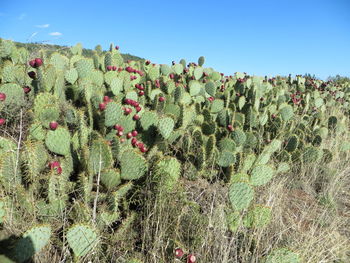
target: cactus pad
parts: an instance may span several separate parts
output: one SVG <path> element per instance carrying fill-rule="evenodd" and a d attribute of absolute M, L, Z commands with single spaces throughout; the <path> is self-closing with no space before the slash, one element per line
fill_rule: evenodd
<path fill-rule="evenodd" d="M 158 187 L 166 191 L 171 191 L 177 184 L 178 180 L 180 176 L 181 166 L 180 162 L 175 158 L 173 157 L 164 157 L 155 164 L 155 169 L 154 176 L 155 180 L 159 183 Z"/>
<path fill-rule="evenodd" d="M 267 184 L 272 178 L 274 176 L 275 172 L 274 168 L 270 166 L 266 165 L 260 165 L 253 168 L 251 174 L 251 184 L 255 186 L 259 186 Z"/>
<path fill-rule="evenodd" d="M 229 188 L 229 197 L 232 207 L 236 210 L 242 210 L 248 208 L 250 204 L 254 197 L 254 192 L 253 188 L 246 183 L 244 182 L 238 182 L 231 184 Z"/>
<path fill-rule="evenodd" d="M 48 149 L 52 152 L 62 155 L 68 155 L 70 152 L 70 145 L 71 137 L 69 131 L 66 129 L 60 127 L 53 131 L 48 131 L 46 136 L 45 143 Z"/>
<path fill-rule="evenodd" d="M 163 137 L 164 139 L 168 139 L 170 135 L 174 128 L 175 124 L 173 119 L 169 117 L 164 117 L 166 118 L 161 118 L 158 123 L 158 129 L 160 133 Z"/>
<path fill-rule="evenodd" d="M 291 251 L 286 248 L 278 248 L 280 249 L 276 249 L 269 254 L 266 259 L 265 263 L 300 263 L 301 261 L 298 255 L 298 254 L 295 253 Z"/>
<path fill-rule="evenodd" d="M 23 234 L 22 238 L 15 244 L 15 246 L 11 252 L 15 258 L 19 262 L 23 262 L 27 260 L 32 257 L 35 253 L 39 252 L 41 249 L 47 245 L 50 239 L 52 231 L 50 225 L 42 225 L 33 227 Z"/>
<path fill-rule="evenodd" d="M 98 241 L 98 235 L 94 229 L 91 226 L 82 224 L 76 224 L 69 229 L 66 234 L 67 241 L 70 247 L 73 251 L 76 257 L 80 257 L 84 256 L 91 251 L 96 245 Z"/>
<path fill-rule="evenodd" d="M 120 155 L 121 178 L 121 179 L 128 180 L 134 180 L 139 178 L 143 176 L 146 172 L 148 168 L 147 162 L 143 155 L 138 152 L 134 150 L 124 150 Z"/>

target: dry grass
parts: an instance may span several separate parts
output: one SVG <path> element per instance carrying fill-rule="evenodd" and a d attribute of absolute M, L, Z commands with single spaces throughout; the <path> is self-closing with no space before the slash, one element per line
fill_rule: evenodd
<path fill-rule="evenodd" d="M 202 179 L 193 182 L 183 179 L 177 190 L 166 197 L 158 198 L 154 196 L 148 196 L 141 222 L 141 251 L 145 256 L 144 260 L 151 263 L 168 262 L 174 262 L 173 249 L 181 246 L 187 253 L 195 253 L 198 257 L 199 262 L 254 262 L 258 263 L 264 261 L 264 257 L 276 248 L 285 247 L 299 254 L 301 261 L 307 263 L 350 262 L 350 155 L 338 150 L 343 141 L 350 141 L 349 133 L 323 142 L 328 148 L 333 150 L 333 159 L 329 164 L 317 163 L 295 168 L 285 174 L 278 176 L 266 186 L 259 189 L 254 202 L 272 207 L 273 214 L 272 221 L 265 229 L 249 229 L 242 226 L 235 232 L 231 232 L 227 229 L 225 210 L 228 205 L 227 186 L 219 182 L 212 184 Z"/>

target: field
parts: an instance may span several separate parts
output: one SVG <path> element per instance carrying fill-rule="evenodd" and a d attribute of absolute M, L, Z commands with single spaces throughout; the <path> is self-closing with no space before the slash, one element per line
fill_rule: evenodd
<path fill-rule="evenodd" d="M 118 48 L 111 44 L 109 51 L 95 50 L 84 52 L 81 44 L 62 50 L 49 50 L 44 47 L 17 46 L 10 41 L 0 39 L 0 262 L 115 262 L 122 263 L 203 262 L 310 263 L 319 262 L 350 263 L 350 81 L 324 81 L 307 76 L 292 76 L 260 77 L 238 72 L 230 77 L 205 66 L 205 57 L 200 57 L 197 62 L 174 61 L 169 65 L 159 64 L 143 59 L 125 61 Z"/>

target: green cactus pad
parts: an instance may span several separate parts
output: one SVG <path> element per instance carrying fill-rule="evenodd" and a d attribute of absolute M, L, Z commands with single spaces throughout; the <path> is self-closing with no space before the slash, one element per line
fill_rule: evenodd
<path fill-rule="evenodd" d="M 162 64 L 160 67 L 160 68 L 162 75 L 168 76 L 172 71 L 172 69 L 167 65 L 166 64 Z"/>
<path fill-rule="evenodd" d="M 79 78 L 85 78 L 89 77 L 90 73 L 94 70 L 94 64 L 92 59 L 81 59 L 75 63 L 75 67 L 78 73 Z"/>
<path fill-rule="evenodd" d="M 222 110 L 224 109 L 224 101 L 220 99 L 218 99 L 214 100 L 211 104 L 210 111 L 212 113 L 218 113 Z"/>
<path fill-rule="evenodd" d="M 202 67 L 198 67 L 194 70 L 193 74 L 196 80 L 199 80 L 203 75 L 203 69 Z"/>
<path fill-rule="evenodd" d="M 292 117 L 293 119 L 294 114 L 293 107 L 289 105 L 287 105 L 285 106 L 280 109 L 280 113 L 283 121 L 289 121 Z"/>
<path fill-rule="evenodd" d="M 46 106 L 41 110 L 39 115 L 39 119 L 44 127 L 49 128 L 49 126 L 50 122 L 55 121 L 57 121 L 59 118 L 60 112 L 58 107 L 54 105 L 50 106 L 49 104 L 48 106 Z"/>
<path fill-rule="evenodd" d="M 97 174 L 99 172 L 105 170 L 103 169 L 111 168 L 113 164 L 113 159 L 112 155 L 111 148 L 106 141 L 102 139 L 98 139 L 93 141 L 91 147 L 90 145 L 89 164 L 90 170 L 91 170 L 93 174 Z"/>
<path fill-rule="evenodd" d="M 276 174 L 281 173 L 285 173 L 289 171 L 290 169 L 290 165 L 286 162 L 282 162 L 281 164 L 280 162 L 277 168 Z"/>
<path fill-rule="evenodd" d="M 235 129 L 237 130 L 235 130 L 231 133 L 231 137 L 236 144 L 236 146 L 239 146 L 244 145 L 244 144 L 246 140 L 246 135 L 243 130 Z"/>
<path fill-rule="evenodd" d="M 237 182 L 232 184 L 231 184 L 229 188 L 229 199 L 233 208 L 239 211 L 248 208 L 250 204 L 254 197 L 254 192 L 253 188 L 246 183 L 244 182 Z"/>
<path fill-rule="evenodd" d="M 272 216 L 271 209 L 270 207 L 267 207 L 259 205 L 255 205 L 247 214 L 243 220 L 243 224 L 247 227 L 263 228 L 267 226 L 271 221 Z"/>
<path fill-rule="evenodd" d="M 328 128 L 331 129 L 331 130 L 336 128 L 338 120 L 337 117 L 333 116 L 330 116 L 328 119 Z"/>
<path fill-rule="evenodd" d="M 236 144 L 233 139 L 228 138 L 224 138 L 220 140 L 219 143 L 218 147 L 220 151 L 225 151 L 234 152 L 236 149 Z"/>
<path fill-rule="evenodd" d="M 287 142 L 286 147 L 285 147 L 288 152 L 292 152 L 296 150 L 298 146 L 299 142 L 299 140 L 298 136 L 294 134 L 293 136 L 292 134 L 292 136 L 288 138 Z"/>
<path fill-rule="evenodd" d="M 150 80 L 154 81 L 159 78 L 160 74 L 160 71 L 158 66 L 154 66 L 156 67 L 151 67 L 148 71 L 148 75 L 150 79 Z"/>
<path fill-rule="evenodd" d="M 189 86 L 189 92 L 191 96 L 195 96 L 199 94 L 202 88 L 202 85 L 197 81 L 190 81 Z"/>
<path fill-rule="evenodd" d="M 251 176 L 251 184 L 255 186 L 259 186 L 267 184 L 272 178 L 273 177 L 275 173 L 275 169 L 273 167 L 266 165 L 258 165 L 252 169 Z"/>
<path fill-rule="evenodd" d="M 68 155 L 70 152 L 70 145 L 71 137 L 69 131 L 64 128 L 60 127 L 53 131 L 48 131 L 46 136 L 45 143 L 48 149 L 52 152 L 62 155 Z"/>
<path fill-rule="evenodd" d="M 46 135 L 46 131 L 42 126 L 40 122 L 36 122 L 38 123 L 33 123 L 29 128 L 29 135 L 30 139 L 34 139 L 40 141 L 46 140 L 45 139 Z"/>
<path fill-rule="evenodd" d="M 28 176 L 33 180 L 45 169 L 48 158 L 48 154 L 43 142 L 41 141 L 34 142 L 28 141 L 27 140 L 24 144 L 24 154 L 26 162 L 26 164 L 27 176 Z"/>
<path fill-rule="evenodd" d="M 119 170 L 115 169 L 108 169 L 101 172 L 101 183 L 109 190 L 110 190 L 117 186 L 121 183 L 120 172 Z"/>
<path fill-rule="evenodd" d="M 157 126 L 158 122 L 158 116 L 156 112 L 150 111 L 146 111 L 142 114 L 142 118 L 140 120 L 141 126 L 144 130 L 148 130 L 152 125 Z"/>
<path fill-rule="evenodd" d="M 122 115 L 123 117 L 124 112 L 121 105 L 115 102 L 109 102 L 106 107 L 105 112 L 105 125 L 108 127 L 113 126 L 118 123 L 121 117 Z"/>
<path fill-rule="evenodd" d="M 179 75 L 183 72 L 184 66 L 181 64 L 176 64 L 172 66 L 172 70 L 178 75 Z"/>
<path fill-rule="evenodd" d="M 170 135 L 174 128 L 175 124 L 174 120 L 172 118 L 168 117 L 165 117 L 160 119 L 157 126 L 160 133 L 163 137 L 164 139 L 168 139 Z"/>
<path fill-rule="evenodd" d="M 302 154 L 303 162 L 306 163 L 312 163 L 317 161 L 321 159 L 323 154 L 322 150 L 316 149 L 318 148 L 311 146 L 309 146 L 305 148 Z"/>
<path fill-rule="evenodd" d="M 73 251 L 74 255 L 77 257 L 82 257 L 84 256 L 93 250 L 97 243 L 99 241 L 97 232 L 96 232 L 92 226 L 81 224 L 77 224 L 68 229 L 68 230 L 66 234 L 67 241 L 69 246 Z"/>
<path fill-rule="evenodd" d="M 123 79 L 116 77 L 112 79 L 110 85 L 111 90 L 115 96 L 120 95 L 120 94 L 123 89 Z"/>
<path fill-rule="evenodd" d="M 155 164 L 154 177 L 155 179 L 158 183 L 158 188 L 162 190 L 164 190 L 168 192 L 174 189 L 176 186 L 180 176 L 181 166 L 181 164 L 176 158 L 172 157 L 164 157 Z"/>
<path fill-rule="evenodd" d="M 255 154 L 251 153 L 251 154 L 246 155 L 244 159 L 243 164 L 240 170 L 241 173 L 247 173 L 249 169 L 250 170 L 257 158 L 256 158 Z"/>
<path fill-rule="evenodd" d="M 48 243 L 50 239 L 52 233 L 51 226 L 47 225 L 41 225 L 33 227 L 25 232 L 20 240 L 16 242 L 15 246 L 11 252 L 10 252 L 16 260 L 16 262 L 23 262 L 29 259 L 45 247 Z"/>
<path fill-rule="evenodd" d="M 200 56 L 198 59 L 198 64 L 201 68 L 202 67 L 205 61 L 205 57 L 204 56 Z"/>
<path fill-rule="evenodd" d="M 228 228 L 231 232 L 235 232 L 239 227 L 241 224 L 241 216 L 239 212 L 237 211 L 231 211 L 227 214 L 226 219 L 228 227 Z"/>
<path fill-rule="evenodd" d="M 286 248 L 280 248 L 272 251 L 266 258 L 266 259 L 265 263 L 300 263 L 301 261 L 299 255 L 291 251 Z"/>
<path fill-rule="evenodd" d="M 213 97 L 215 97 L 216 91 L 216 86 L 214 82 L 212 81 L 210 81 L 205 84 L 205 89 L 208 94 Z"/>
<path fill-rule="evenodd" d="M 12 105 L 16 105 L 20 106 L 24 104 L 25 100 L 24 99 L 24 94 L 23 90 L 18 84 L 12 83 L 8 83 L 0 86 L 0 93 L 5 93 L 6 95 L 6 100 L 1 102 L 1 104 L 7 106 Z"/>
<path fill-rule="evenodd" d="M 120 155 L 121 178 L 121 179 L 126 180 L 134 180 L 138 179 L 144 175 L 148 169 L 148 165 L 146 160 L 141 153 L 135 150 L 124 150 Z"/>

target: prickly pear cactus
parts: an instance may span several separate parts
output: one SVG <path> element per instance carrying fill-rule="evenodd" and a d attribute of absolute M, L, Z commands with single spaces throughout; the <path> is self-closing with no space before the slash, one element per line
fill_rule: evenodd
<path fill-rule="evenodd" d="M 181 165 L 179 161 L 175 158 L 173 157 L 164 157 L 164 158 L 160 160 L 155 164 L 154 173 L 155 180 L 158 181 L 159 187 L 159 188 L 168 192 L 174 189 L 176 186 L 178 182 L 180 175 L 181 169 Z"/>
<path fill-rule="evenodd" d="M 231 204 L 234 209 L 238 211 L 243 210 L 248 208 L 250 204 L 254 197 L 254 191 L 252 187 L 248 184 L 244 182 L 235 182 L 237 183 L 232 183 L 229 188 L 229 197 Z"/>
<path fill-rule="evenodd" d="M 120 155 L 121 178 L 121 179 L 126 180 L 133 180 L 138 179 L 143 176 L 146 172 L 148 168 L 147 162 L 145 158 L 138 152 L 134 150 L 124 150 Z"/>
<path fill-rule="evenodd" d="M 260 165 L 253 168 L 251 174 L 251 184 L 255 186 L 259 186 L 267 184 L 272 178 L 274 176 L 275 172 L 274 168 L 272 166 L 266 165 Z"/>
<path fill-rule="evenodd" d="M 48 131 L 46 136 L 45 143 L 48 149 L 52 152 L 62 155 L 68 155 L 70 152 L 70 145 L 71 137 L 69 131 L 64 128 L 60 127 L 55 130 Z"/>
<path fill-rule="evenodd" d="M 276 249 L 269 254 L 266 258 L 266 259 L 265 263 L 300 263 L 301 261 L 300 257 L 295 253 L 291 251 L 286 248 L 278 248 L 280 249 Z"/>
<path fill-rule="evenodd" d="M 24 233 L 19 241 L 17 241 L 12 251 L 10 252 L 16 260 L 18 262 L 23 262 L 35 255 L 33 254 L 40 252 L 49 242 L 51 235 L 52 231 L 50 225 L 38 225 L 40 226 L 35 226 L 30 229 Z"/>
<path fill-rule="evenodd" d="M 80 257 L 82 257 L 86 255 L 93 250 L 98 243 L 99 240 L 98 235 L 95 229 L 91 226 L 83 224 L 77 224 L 69 228 L 66 234 L 67 241 L 69 246 L 72 250 L 75 256 L 79 258 Z"/>

